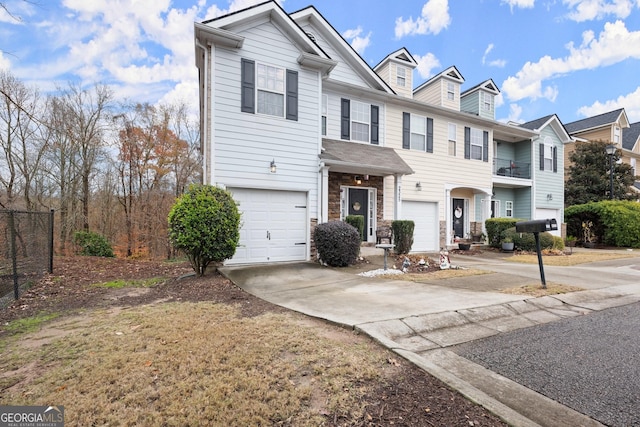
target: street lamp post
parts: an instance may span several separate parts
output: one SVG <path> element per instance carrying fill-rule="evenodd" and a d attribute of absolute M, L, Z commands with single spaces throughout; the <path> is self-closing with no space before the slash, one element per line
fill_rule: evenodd
<path fill-rule="evenodd" d="M 606 152 L 609 157 L 610 177 L 610 200 L 614 200 L 613 171 L 613 156 L 615 155 L 616 151 L 616 146 L 612 144 L 608 144 L 605 148 Z"/>

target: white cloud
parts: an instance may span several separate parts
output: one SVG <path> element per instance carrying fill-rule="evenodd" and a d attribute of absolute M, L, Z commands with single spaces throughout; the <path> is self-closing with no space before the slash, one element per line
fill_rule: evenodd
<path fill-rule="evenodd" d="M 616 18 L 621 19 L 627 18 L 631 13 L 634 7 L 640 7 L 640 2 L 637 0 L 613 0 L 609 1 L 605 0 L 563 0 L 563 4 L 567 5 L 569 9 L 573 9 L 568 14 L 569 19 L 579 22 L 598 19 L 603 19 L 605 16 L 612 15 Z"/>
<path fill-rule="evenodd" d="M 515 103 L 509 105 L 509 114 L 508 121 L 519 123 L 523 123 L 523 121 L 521 117 L 523 111 L 522 107 Z"/>
<path fill-rule="evenodd" d="M 578 109 L 578 113 L 586 117 L 589 117 L 621 108 L 624 108 L 631 122 L 640 121 L 640 85 L 635 91 L 625 95 L 622 95 L 615 99 L 602 102 L 598 101 L 589 106 L 583 106 Z"/>
<path fill-rule="evenodd" d="M 399 39 L 406 35 L 413 35 L 436 34 L 447 28 L 451 21 L 449 13 L 448 0 L 428 0 L 424 5 L 421 12 L 421 16 L 415 20 L 411 17 L 404 21 L 402 17 L 397 18 L 395 24 L 395 36 Z"/>
<path fill-rule="evenodd" d="M 516 101 L 525 98 L 539 99 L 544 98 L 554 101 L 558 94 L 557 88 L 552 86 L 543 87 L 543 82 L 570 73 L 581 70 L 592 69 L 611 65 L 631 58 L 640 59 L 640 31 L 629 32 L 621 20 L 614 23 L 606 23 L 597 40 L 592 31 L 584 31 L 581 45 L 576 49 L 572 42 L 566 45 L 570 55 L 563 58 L 553 58 L 544 55 L 537 63 L 528 62 L 513 76 L 508 77 L 502 84 L 502 89 L 509 100 Z"/>
<path fill-rule="evenodd" d="M 10 69 L 11 65 L 11 61 L 7 58 L 6 57 L 2 51 L 0 51 L 0 70 L 6 70 Z"/>
<path fill-rule="evenodd" d="M 432 53 L 428 53 L 422 56 L 418 55 L 412 55 L 418 64 L 417 69 L 420 77 L 425 79 L 430 77 L 434 75 L 433 70 L 441 67 L 439 60 Z"/>
<path fill-rule="evenodd" d="M 512 12 L 514 8 L 514 7 L 521 8 L 533 8 L 534 6 L 535 0 L 502 0 L 502 4 L 508 4 L 510 7 Z"/>
<path fill-rule="evenodd" d="M 372 33 L 370 31 L 365 37 L 361 37 L 362 31 L 363 31 L 361 26 L 359 26 L 355 29 L 350 29 L 345 31 L 342 35 L 350 44 L 356 52 L 357 52 L 361 55 L 363 55 L 365 49 L 369 46 Z"/>
<path fill-rule="evenodd" d="M 485 51 L 482 58 L 482 64 L 484 65 L 486 64 L 492 67 L 503 68 L 506 66 L 507 61 L 503 59 L 499 59 L 493 60 L 487 62 L 487 58 L 488 54 L 492 51 L 494 47 L 494 43 L 490 43 L 485 50 Z"/>

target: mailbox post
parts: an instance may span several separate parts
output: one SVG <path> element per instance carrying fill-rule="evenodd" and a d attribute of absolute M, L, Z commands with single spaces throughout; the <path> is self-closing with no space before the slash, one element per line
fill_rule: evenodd
<path fill-rule="evenodd" d="M 539 233 L 541 232 L 557 230 L 557 220 L 552 218 L 550 219 L 545 219 L 526 221 L 521 221 L 516 223 L 516 232 L 530 232 L 534 234 L 536 245 L 539 268 L 542 286 L 543 289 L 546 289 L 546 283 L 541 252 Z"/>

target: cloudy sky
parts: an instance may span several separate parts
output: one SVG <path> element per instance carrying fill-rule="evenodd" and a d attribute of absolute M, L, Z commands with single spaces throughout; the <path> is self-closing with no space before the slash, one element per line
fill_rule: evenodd
<path fill-rule="evenodd" d="M 289 13 L 313 4 L 372 67 L 388 54 L 405 46 L 420 64 L 413 77 L 416 85 L 454 64 L 465 78 L 464 90 L 491 78 L 501 91 L 496 117 L 501 120 L 529 121 L 555 112 L 566 123 L 623 107 L 632 122 L 640 121 L 640 0 L 397 0 L 283 0 L 279 3 Z M 110 84 L 119 97 L 141 102 L 185 100 L 196 106 L 197 73 L 194 63 L 193 23 L 247 7 L 259 1 L 248 0 L 0 0 L 10 13 L 0 9 L 0 69 L 7 69 L 21 80 L 45 93 L 74 81 L 89 85 L 98 82 Z"/>

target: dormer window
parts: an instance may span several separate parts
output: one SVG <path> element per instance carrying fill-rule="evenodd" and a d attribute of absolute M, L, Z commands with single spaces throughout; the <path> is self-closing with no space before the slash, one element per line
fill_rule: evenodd
<path fill-rule="evenodd" d="M 455 86 L 453 82 L 447 82 L 447 99 L 450 100 L 454 100 L 455 98 Z"/>
<path fill-rule="evenodd" d="M 612 141 L 616 144 L 620 142 L 620 127 L 616 126 L 614 128 L 614 141 Z"/>
<path fill-rule="evenodd" d="M 482 108 L 486 111 L 492 111 L 493 101 L 493 96 L 488 93 L 484 92 L 481 92 L 482 100 Z"/>
<path fill-rule="evenodd" d="M 405 87 L 406 83 L 406 68 L 402 66 L 398 65 L 396 65 L 396 77 L 397 85 L 400 87 Z"/>

